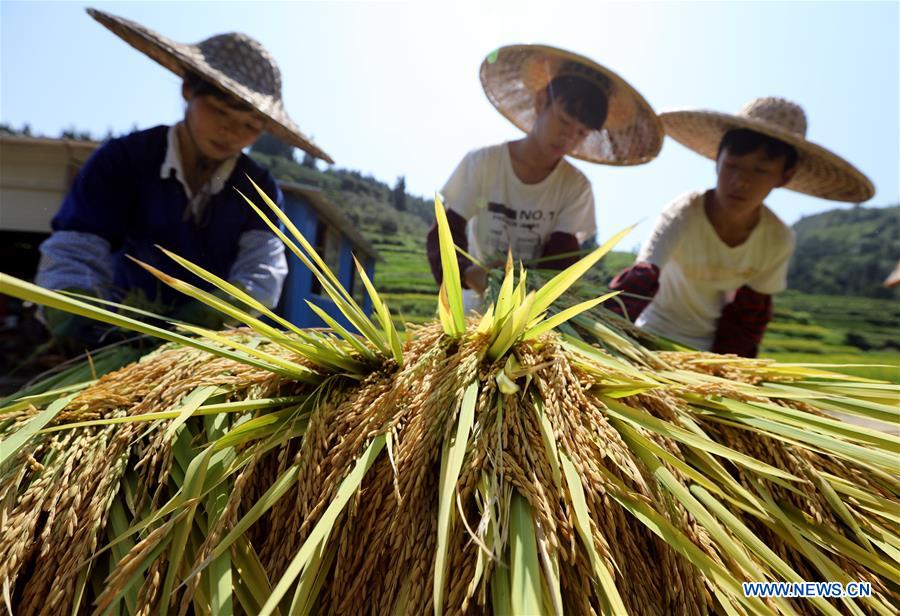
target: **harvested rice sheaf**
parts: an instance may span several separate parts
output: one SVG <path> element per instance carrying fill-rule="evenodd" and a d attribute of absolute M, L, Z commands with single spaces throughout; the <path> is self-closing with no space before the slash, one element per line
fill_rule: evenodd
<path fill-rule="evenodd" d="M 452 244 L 442 243 L 446 279 L 441 291 L 439 322 L 399 332 L 374 289 L 371 320 L 352 300 L 297 231 L 281 238 L 311 268 L 344 316 L 327 330 L 298 330 L 211 274 L 181 263 L 234 298 L 232 304 L 157 272 L 162 280 L 242 321 L 244 328 L 218 333 L 195 328 L 163 329 L 2 276 L 0 291 L 164 338 L 171 342 L 139 361 L 94 381 L 13 400 L 0 409 L 0 613 L 347 614 L 365 613 L 580 614 L 895 614 L 900 603 L 898 436 L 835 418 L 836 413 L 868 421 L 897 422 L 897 387 L 808 367 L 698 353 L 649 350 L 594 302 L 577 303 L 562 295 L 610 246 L 605 246 L 532 292 L 511 263 L 485 316 L 464 316 Z M 743 581 L 866 582 L 872 593 L 864 598 L 754 598 L 743 595 Z"/>

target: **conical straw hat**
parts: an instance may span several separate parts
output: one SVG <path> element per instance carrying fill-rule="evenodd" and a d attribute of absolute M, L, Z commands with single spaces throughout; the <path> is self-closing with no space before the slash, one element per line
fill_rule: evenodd
<path fill-rule="evenodd" d="M 530 132 L 535 120 L 535 95 L 546 87 L 552 79 L 562 74 L 571 74 L 590 79 L 602 85 L 609 99 L 609 112 L 601 131 L 592 131 L 572 156 L 586 161 L 611 165 L 636 165 L 646 163 L 656 157 L 662 146 L 664 134 L 660 121 L 650 105 L 635 89 L 617 74 L 587 58 L 564 50 L 542 45 L 513 45 L 500 48 L 488 55 L 481 66 L 480 74 L 483 87 L 491 103 L 516 126 L 526 132 Z"/>
<path fill-rule="evenodd" d="M 251 106 L 268 119 L 265 129 L 280 139 L 303 150 L 317 158 L 333 164 L 332 159 L 298 128 L 285 110 L 281 93 L 281 73 L 273 57 L 259 42 L 242 33 L 229 33 L 215 35 L 196 44 L 184 44 L 176 42 L 135 22 L 88 7 L 87 13 L 132 46 L 181 77 L 188 71 L 192 71 L 229 94 Z"/>
<path fill-rule="evenodd" d="M 798 154 L 797 171 L 785 188 L 830 200 L 862 203 L 875 195 L 874 185 L 866 176 L 851 164 L 830 151 L 806 139 L 807 122 L 805 113 L 799 105 L 781 98 L 765 97 L 756 99 L 747 104 L 735 115 L 705 110 L 678 110 L 660 113 L 667 134 L 685 146 L 706 157 L 715 160 L 717 156 L 719 143 L 726 132 L 735 129 L 748 129 L 782 141 L 794 147 Z"/>

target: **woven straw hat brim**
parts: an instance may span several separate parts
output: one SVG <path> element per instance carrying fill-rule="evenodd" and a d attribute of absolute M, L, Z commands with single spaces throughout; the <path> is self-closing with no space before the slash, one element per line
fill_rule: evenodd
<path fill-rule="evenodd" d="M 733 129 L 749 129 L 785 142 L 794 147 L 798 154 L 797 170 L 793 178 L 784 188 L 829 200 L 860 203 L 871 199 L 875 193 L 875 186 L 865 175 L 850 163 L 828 150 L 796 134 L 764 121 L 707 110 L 677 110 L 661 113 L 660 117 L 667 134 L 686 147 L 712 160 L 716 159 L 718 146 L 726 132 Z"/>
<path fill-rule="evenodd" d="M 610 81 L 608 116 L 602 129 L 591 133 L 571 156 L 590 162 L 609 165 L 637 165 L 646 163 L 655 158 L 663 145 L 664 133 L 660 120 L 648 102 L 629 84 L 617 74 L 589 59 L 574 53 L 548 46 L 523 44 L 502 47 L 488 56 L 481 66 L 480 75 L 483 88 L 488 98 L 501 114 L 526 133 L 530 131 L 535 121 L 535 94 L 544 89 L 564 63 L 575 62 L 601 74 Z"/>
<path fill-rule="evenodd" d="M 303 150 L 313 156 L 333 164 L 333 159 L 303 133 L 288 115 L 280 98 L 257 92 L 232 79 L 206 62 L 203 55 L 195 45 L 178 43 L 135 22 L 88 7 L 87 12 L 95 19 L 130 45 L 151 58 L 180 77 L 188 70 L 198 74 L 224 91 L 251 106 L 268 119 L 265 130 L 282 140 Z"/>

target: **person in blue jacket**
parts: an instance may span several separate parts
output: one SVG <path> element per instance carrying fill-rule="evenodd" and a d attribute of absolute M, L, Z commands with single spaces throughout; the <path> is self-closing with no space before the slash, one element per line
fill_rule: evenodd
<path fill-rule="evenodd" d="M 281 99 L 281 77 L 276 62 L 260 43 L 241 33 L 218 34 L 195 45 L 177 43 L 139 24 L 89 8 L 89 14 L 133 46 L 183 78 L 184 118 L 173 126 L 159 126 L 108 141 L 95 152 L 79 173 L 52 223 L 53 235 L 42 244 L 37 283 L 51 289 L 76 291 L 107 299 L 149 305 L 166 316 L 211 327 L 221 326 L 221 321 L 202 305 L 167 287 L 133 261 L 130 256 L 210 291 L 211 287 L 172 261 L 156 246 L 162 246 L 238 286 L 270 308 L 277 305 L 288 269 L 283 244 L 236 191 L 255 197 L 251 179 L 281 207 L 283 196 L 271 173 L 242 153 L 264 130 L 320 159 L 332 160 L 308 139 L 287 115 Z M 51 333 L 69 352 L 100 345 L 98 327 L 83 318 L 48 309 L 44 315 Z"/>

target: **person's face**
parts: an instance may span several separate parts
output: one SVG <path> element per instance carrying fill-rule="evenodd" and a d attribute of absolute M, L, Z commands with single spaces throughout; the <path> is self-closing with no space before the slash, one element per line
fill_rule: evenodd
<path fill-rule="evenodd" d="M 185 98 L 188 104 L 185 119 L 194 141 L 201 154 L 213 160 L 224 160 L 234 156 L 253 143 L 260 135 L 265 125 L 263 117 L 255 111 L 235 109 L 222 100 L 210 95 L 191 96 L 190 91 L 185 89 Z"/>
<path fill-rule="evenodd" d="M 716 197 L 720 204 L 735 211 L 751 210 L 761 205 L 771 191 L 786 184 L 793 175 L 794 170 L 784 171 L 785 157 L 767 158 L 764 149 L 760 148 L 755 151 L 742 155 L 733 154 L 727 148 L 722 151 L 717 161 L 717 176 Z"/>
<path fill-rule="evenodd" d="M 541 148 L 548 157 L 559 159 L 577 149 L 591 132 L 590 128 L 575 118 L 566 111 L 563 102 L 555 101 L 548 106 L 546 93 L 542 92 L 537 96 L 536 105 L 537 117 L 532 132 Z"/>

